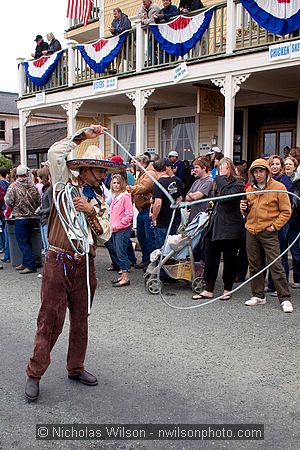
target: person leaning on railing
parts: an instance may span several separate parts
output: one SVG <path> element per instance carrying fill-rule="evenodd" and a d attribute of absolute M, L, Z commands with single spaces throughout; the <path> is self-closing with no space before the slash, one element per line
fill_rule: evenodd
<path fill-rule="evenodd" d="M 155 23 L 168 22 L 179 14 L 179 10 L 176 6 L 172 4 L 171 0 L 162 0 L 163 6 L 164 6 L 157 15 L 156 13 L 155 16 Z"/>
<path fill-rule="evenodd" d="M 114 18 L 109 29 L 111 33 L 111 34 L 116 35 L 121 33 L 126 30 L 129 30 L 131 27 L 131 23 L 128 17 L 125 13 L 123 13 L 121 9 L 117 7 L 113 9 L 113 16 Z"/>
<path fill-rule="evenodd" d="M 43 51 L 48 50 L 49 46 L 48 47 L 48 43 L 44 42 L 43 38 L 41 35 L 37 35 L 34 41 L 37 43 L 35 50 L 35 53 L 32 53 L 31 55 L 34 59 L 38 59 L 39 58 L 43 55 Z"/>
<path fill-rule="evenodd" d="M 189 13 L 189 12 L 198 10 L 204 8 L 204 7 L 203 3 L 199 0 L 180 0 L 179 6 L 178 8 L 181 14 L 182 13 Z"/>
<path fill-rule="evenodd" d="M 60 50 L 61 50 L 61 45 L 59 41 L 55 37 L 53 33 L 51 32 L 46 34 L 49 43 L 49 47 L 48 50 L 44 50 L 42 53 L 44 54 L 42 55 L 50 55 Z"/>

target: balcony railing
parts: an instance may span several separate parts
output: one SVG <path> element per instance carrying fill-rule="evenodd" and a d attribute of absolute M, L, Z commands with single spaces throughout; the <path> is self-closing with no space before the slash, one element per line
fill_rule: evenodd
<path fill-rule="evenodd" d="M 64 51 L 61 59 L 50 81 L 42 88 L 38 88 L 21 72 L 20 93 L 21 97 L 34 94 L 42 90 L 49 91 L 90 83 L 94 80 L 105 77 L 110 77 L 114 72 L 121 76 L 126 76 L 143 72 L 171 67 L 179 62 L 186 61 L 198 61 L 218 55 L 230 54 L 251 48 L 257 48 L 281 41 L 290 40 L 298 36 L 297 32 L 292 35 L 282 37 L 268 32 L 257 24 L 249 15 L 241 4 L 234 4 L 235 9 L 233 30 L 226 27 L 229 22 L 227 6 L 227 2 L 216 6 L 209 28 L 194 48 L 184 57 L 174 57 L 162 50 L 147 26 L 142 26 L 140 21 L 136 21 L 135 27 L 130 30 L 120 52 L 105 72 L 101 74 L 95 73 L 85 62 L 75 45 L 69 45 L 69 49 Z"/>

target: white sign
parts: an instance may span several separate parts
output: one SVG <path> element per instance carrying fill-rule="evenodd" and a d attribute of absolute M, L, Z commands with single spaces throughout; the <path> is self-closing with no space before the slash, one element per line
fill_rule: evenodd
<path fill-rule="evenodd" d="M 45 92 L 41 92 L 41 93 L 36 94 L 36 104 L 41 104 L 45 103 Z"/>
<path fill-rule="evenodd" d="M 291 58 L 298 57 L 300 57 L 300 40 L 295 41 L 291 42 Z"/>
<path fill-rule="evenodd" d="M 210 151 L 211 147 L 208 143 L 200 143 L 199 146 L 199 148 L 201 155 L 206 154 Z"/>
<path fill-rule="evenodd" d="M 97 92 L 103 92 L 117 89 L 118 83 L 118 78 L 116 77 L 112 77 L 114 78 L 107 78 L 99 80 L 94 81 L 93 84 L 93 89 L 94 93 Z"/>
<path fill-rule="evenodd" d="M 186 63 L 184 63 L 186 62 L 182 63 L 174 69 L 173 68 L 172 74 L 172 78 L 174 83 L 176 83 L 188 75 L 188 69 Z"/>

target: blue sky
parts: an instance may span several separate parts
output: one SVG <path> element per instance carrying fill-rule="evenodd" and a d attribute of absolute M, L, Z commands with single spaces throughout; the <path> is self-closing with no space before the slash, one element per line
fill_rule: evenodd
<path fill-rule="evenodd" d="M 68 22 L 66 17 L 67 5 L 67 0 L 53 0 L 49 1 L 41 0 L 12 0 L 9 2 L 5 1 L 1 1 L 0 51 L 1 62 L 0 81 L 0 91 L 18 92 L 17 63 L 16 58 L 20 57 L 29 58 L 35 47 L 34 37 L 38 34 L 43 35 L 46 41 L 46 33 L 51 32 L 61 41 L 63 47 L 65 47 L 65 42 L 63 38 L 64 31 L 67 27 Z"/>

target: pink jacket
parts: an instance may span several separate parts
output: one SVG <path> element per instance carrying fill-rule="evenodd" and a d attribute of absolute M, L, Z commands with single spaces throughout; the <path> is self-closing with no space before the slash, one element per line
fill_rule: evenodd
<path fill-rule="evenodd" d="M 129 227 L 133 218 L 133 206 L 131 196 L 131 194 L 125 192 L 116 197 L 113 198 L 110 208 L 110 220 L 112 227 L 113 232 L 119 231 Z"/>

